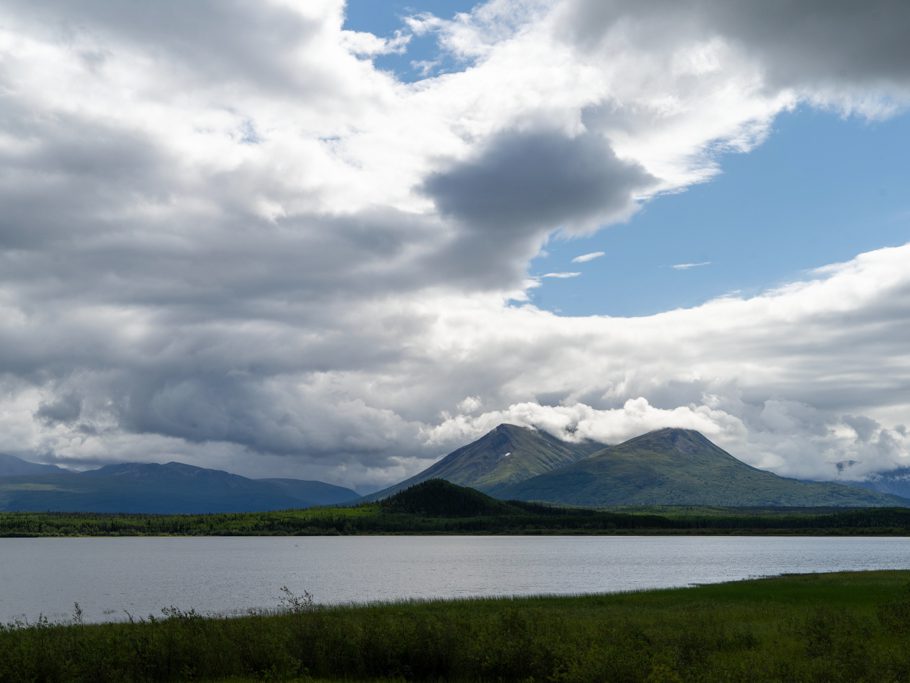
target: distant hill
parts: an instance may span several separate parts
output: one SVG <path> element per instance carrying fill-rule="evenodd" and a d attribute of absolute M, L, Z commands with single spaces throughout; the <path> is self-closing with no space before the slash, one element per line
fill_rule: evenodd
<path fill-rule="evenodd" d="M 40 464 L 26 461 L 11 455 L 0 454 L 0 477 L 10 477 L 27 476 L 60 473 L 65 471 L 60 468 L 52 465 Z"/>
<path fill-rule="evenodd" d="M 403 490 L 381 501 L 380 507 L 383 512 L 393 512 L 441 517 L 463 517 L 507 514 L 520 511 L 507 503 L 497 500 L 472 488 L 459 486 L 440 479 L 431 479 Z"/>
<path fill-rule="evenodd" d="M 454 451 L 420 473 L 396 485 L 367 496 L 365 500 L 379 500 L 421 482 L 433 479 L 442 479 L 460 485 L 488 491 L 496 487 L 519 482 L 579 461 L 602 447 L 600 443 L 586 442 L 575 444 L 562 441 L 545 432 L 507 424 L 502 424 L 475 441 Z"/>
<path fill-rule="evenodd" d="M 908 506 L 910 500 L 859 489 L 837 483 L 805 482 L 785 478 L 747 465 L 720 448 L 696 431 L 680 429 L 661 429 L 599 451 L 589 458 L 515 484 L 495 487 L 489 491 L 498 498 L 539 501 L 584 506 L 652 505 L 817 507 L 822 506 Z"/>
<path fill-rule="evenodd" d="M 55 468 L 54 473 L 0 478 L 0 510 L 13 511 L 116 512 L 165 514 L 264 511 L 355 502 L 360 497 L 352 490 L 319 482 L 299 480 L 255 480 L 226 472 L 173 462 L 165 464 L 127 463 L 107 466 L 81 473 L 69 472 Z"/>

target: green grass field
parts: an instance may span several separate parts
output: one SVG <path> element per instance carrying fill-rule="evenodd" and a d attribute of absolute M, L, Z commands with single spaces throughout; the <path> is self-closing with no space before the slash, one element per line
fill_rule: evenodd
<path fill-rule="evenodd" d="M 218 619 L 172 610 L 162 617 L 129 623 L 92 625 L 11 625 L 0 631 L 0 681 L 326 680 L 717 681 L 910 681 L 910 570 L 792 576 L 681 589 L 599 596 L 466 600 L 320 608 L 300 599 L 287 613 Z"/>

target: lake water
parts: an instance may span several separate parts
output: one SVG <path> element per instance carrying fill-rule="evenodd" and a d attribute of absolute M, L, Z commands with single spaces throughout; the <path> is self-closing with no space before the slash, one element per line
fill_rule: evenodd
<path fill-rule="evenodd" d="M 753 537 L 581 537 L 526 536 L 358 537 L 122 538 L 0 539 L 0 622 L 42 614 L 55 621 L 69 618 L 75 601 L 82 607 L 86 621 L 114 620 L 158 614 L 167 606 L 221 614 L 278 606 L 283 585 L 299 595 L 308 590 L 319 603 L 336 603 L 423 598 L 612 592 L 717 582 L 788 573 L 875 569 L 910 569 L 910 538 Z"/>

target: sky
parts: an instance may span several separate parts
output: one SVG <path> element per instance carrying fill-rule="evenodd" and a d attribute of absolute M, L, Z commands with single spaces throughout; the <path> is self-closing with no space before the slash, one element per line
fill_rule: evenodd
<path fill-rule="evenodd" d="M 402 480 L 503 422 L 541 429 L 560 437 L 614 443 L 660 427 L 695 428 L 745 462 L 788 476 L 852 479 L 910 464 L 910 172 L 910 5 L 900 0 L 866 2 L 706 0 L 642 3 L 625 0 L 491 0 L 487 2 L 290 0 L 124 3 L 117 0 L 0 0 L 0 452 L 77 468 L 122 461 L 183 462 L 246 474 L 319 479 L 367 491 Z"/>

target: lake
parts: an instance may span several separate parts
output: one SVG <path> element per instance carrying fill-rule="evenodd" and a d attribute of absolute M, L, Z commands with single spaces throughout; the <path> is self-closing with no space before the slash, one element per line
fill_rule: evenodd
<path fill-rule="evenodd" d="M 771 537 L 487 536 L 352 536 L 348 537 L 257 537 L 0 539 L 0 622 L 45 615 L 52 620 L 67 619 L 78 601 L 87 621 L 118 620 L 161 613 L 161 608 L 172 606 L 208 613 L 227 614 L 279 606 L 282 585 L 299 595 L 308 590 L 320 604 L 422 598 L 614 592 L 717 582 L 788 573 L 910 568 L 910 538 Z"/>

